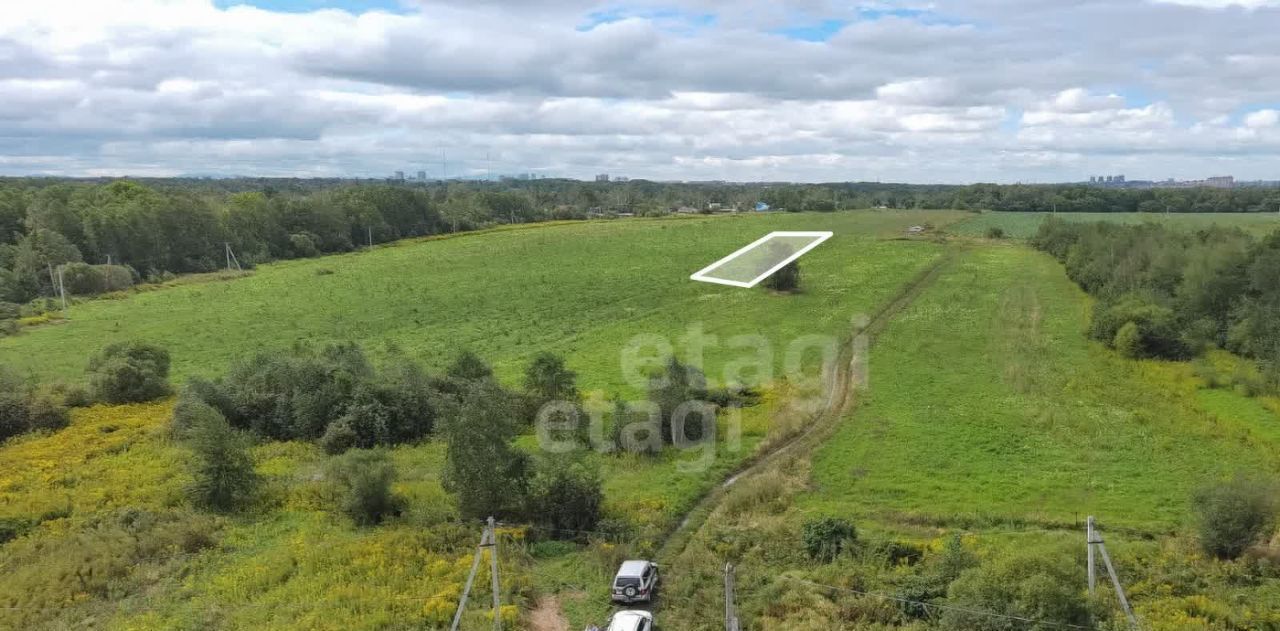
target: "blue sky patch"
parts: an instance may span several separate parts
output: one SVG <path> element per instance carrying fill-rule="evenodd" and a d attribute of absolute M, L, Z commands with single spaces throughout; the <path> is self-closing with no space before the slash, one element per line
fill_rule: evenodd
<path fill-rule="evenodd" d="M 585 20 L 575 29 L 581 32 L 589 31 L 603 24 L 608 24 L 631 18 L 641 18 L 665 25 L 671 30 L 679 32 L 693 32 L 713 26 L 716 22 L 716 15 L 708 13 L 694 13 L 671 9 L 632 9 L 615 8 L 588 13 Z"/>
<path fill-rule="evenodd" d="M 375 10 L 399 13 L 407 12 L 406 7 L 400 0 L 214 0 L 214 5 L 218 8 L 223 9 L 238 5 L 247 5 L 274 12 L 303 13 L 324 9 L 339 9 L 354 14 L 359 14 Z"/>

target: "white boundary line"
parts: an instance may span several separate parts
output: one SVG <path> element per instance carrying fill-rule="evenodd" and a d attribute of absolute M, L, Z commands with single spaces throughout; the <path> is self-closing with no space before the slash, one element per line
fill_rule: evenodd
<path fill-rule="evenodd" d="M 833 232 L 797 231 L 776 231 L 768 234 L 691 275 L 690 280 L 747 288 L 751 288 L 789 263 L 795 260 L 833 236 Z M 729 262 L 775 237 L 808 237 L 816 239 L 749 282 L 736 281 L 707 275 L 711 271 Z"/>

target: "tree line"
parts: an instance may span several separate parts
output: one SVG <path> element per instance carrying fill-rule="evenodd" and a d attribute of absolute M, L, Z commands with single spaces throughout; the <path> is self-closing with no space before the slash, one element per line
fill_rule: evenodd
<path fill-rule="evenodd" d="M 1280 388 L 1280 232 L 1258 239 L 1237 228 L 1212 227 L 1193 232 L 1172 230 L 1158 224 L 1118 225 L 1105 222 L 1069 222 L 1052 219 L 1044 222 L 1031 243 L 1063 262 L 1068 276 L 1096 298 L 1089 333 L 1129 357 L 1191 358 L 1210 348 L 1223 348 L 1258 362 L 1260 374 L 1244 386 L 1252 390 Z"/>
<path fill-rule="evenodd" d="M 640 180 L 607 183 L 566 180 L 511 180 L 492 182 L 383 183 L 374 181 L 235 179 L 72 180 L 0 179 L 0 303 L 25 303 L 41 296 L 52 296 L 59 282 L 74 294 L 91 294 L 121 289 L 140 281 L 163 279 L 172 274 L 213 271 L 227 265 L 227 245 L 241 265 L 337 252 L 408 237 L 477 229 L 495 225 L 622 214 L 657 215 L 674 212 L 753 211 L 759 203 L 780 211 L 832 211 L 850 209 L 953 209 L 1052 212 L 1280 212 L 1280 189 L 1114 189 L 1076 185 L 918 185 L 863 183 L 805 184 L 765 183 L 663 183 Z"/>

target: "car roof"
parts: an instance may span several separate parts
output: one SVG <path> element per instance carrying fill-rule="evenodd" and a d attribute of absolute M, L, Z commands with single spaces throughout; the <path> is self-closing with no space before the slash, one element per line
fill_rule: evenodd
<path fill-rule="evenodd" d="M 624 610 L 614 614 L 612 618 L 612 623 L 615 624 L 621 622 L 638 622 L 641 620 L 652 620 L 652 616 L 649 612 L 637 610 Z"/>
<path fill-rule="evenodd" d="M 650 564 L 648 561 L 640 560 L 628 560 L 623 562 L 617 574 L 620 576 L 641 576 Z"/>

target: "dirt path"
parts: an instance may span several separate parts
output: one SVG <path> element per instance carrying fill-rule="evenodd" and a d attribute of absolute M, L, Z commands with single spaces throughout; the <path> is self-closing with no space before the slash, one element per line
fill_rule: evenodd
<path fill-rule="evenodd" d="M 751 458 L 721 484 L 703 496 L 686 514 L 682 521 L 667 537 L 656 555 L 657 563 L 669 565 L 684 549 L 689 539 L 700 530 L 706 519 L 734 485 L 745 478 L 760 472 L 786 454 L 802 450 L 812 450 L 828 438 L 839 425 L 839 421 L 853 403 L 854 385 L 861 378 L 856 373 L 859 363 L 866 360 L 858 353 L 870 348 L 876 338 L 896 315 L 908 306 L 934 282 L 943 269 L 958 257 L 960 248 L 948 250 L 941 258 L 915 277 L 892 299 L 872 315 L 863 326 L 855 328 L 848 343 L 842 348 L 834 377 L 829 385 L 827 401 L 804 430 Z"/>
<path fill-rule="evenodd" d="M 563 614 L 558 600 L 553 594 L 541 597 L 529 615 L 529 622 L 533 631 L 569 631 L 570 627 L 568 621 Z"/>

